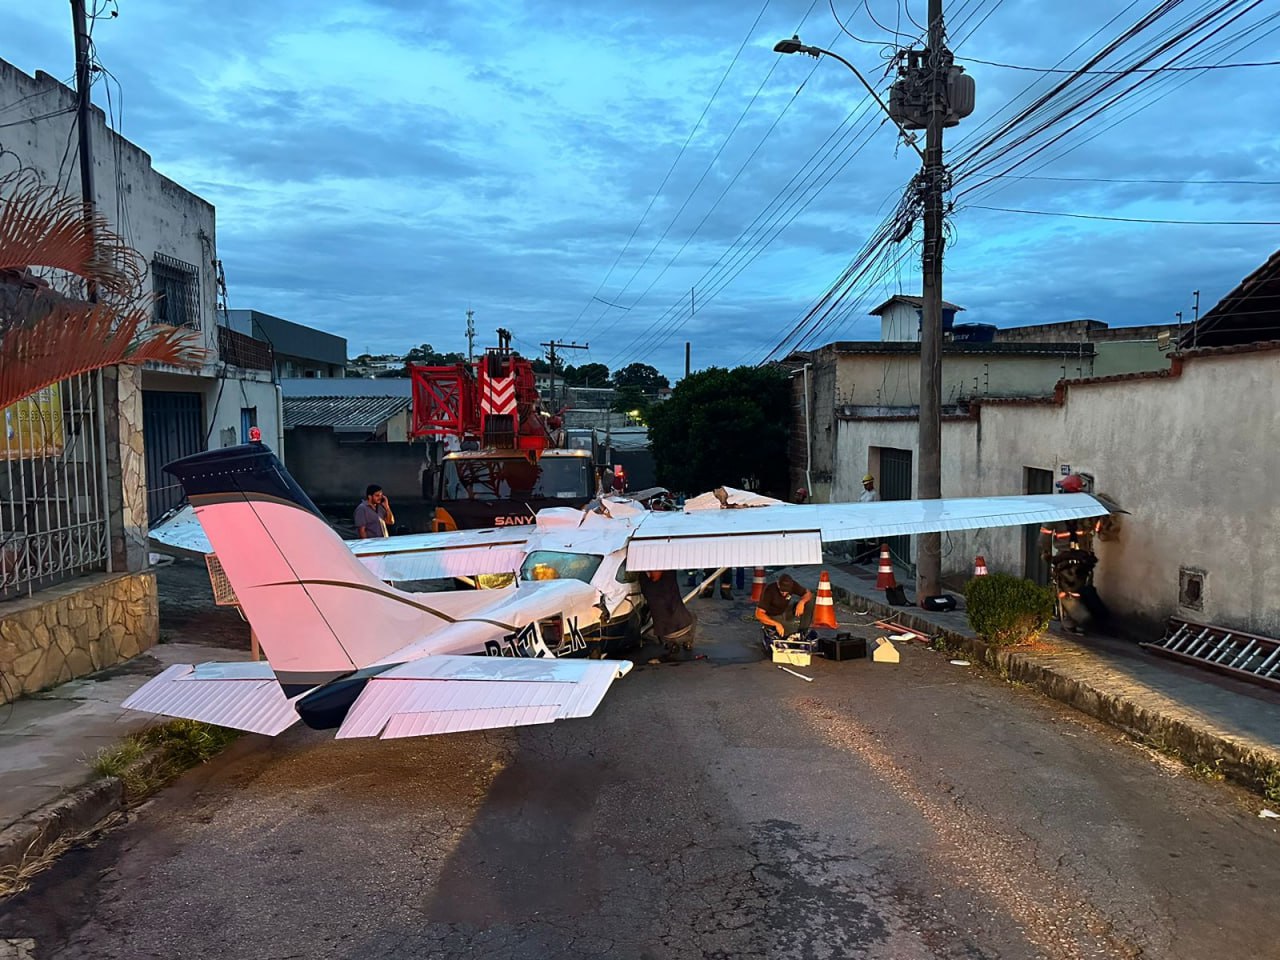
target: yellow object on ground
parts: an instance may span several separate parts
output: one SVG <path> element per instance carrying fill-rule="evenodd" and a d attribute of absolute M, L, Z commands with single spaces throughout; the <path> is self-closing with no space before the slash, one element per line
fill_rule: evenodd
<path fill-rule="evenodd" d="M 876 640 L 876 646 L 872 654 L 872 659 L 875 662 L 890 663 L 900 663 L 900 656 L 898 651 L 889 638 L 885 637 L 878 637 Z"/>

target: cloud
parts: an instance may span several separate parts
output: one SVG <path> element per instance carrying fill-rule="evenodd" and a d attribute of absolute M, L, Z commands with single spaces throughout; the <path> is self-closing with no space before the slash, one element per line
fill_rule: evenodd
<path fill-rule="evenodd" d="M 219 5 L 131 4 L 93 28 L 98 54 L 122 85 L 125 134 L 150 153 L 157 168 L 215 204 L 231 300 L 348 336 L 353 352 L 398 350 L 427 339 L 442 350 L 462 347 L 465 309 L 475 307 L 478 328 L 510 327 L 525 350 L 552 335 L 592 341 L 590 360 L 623 364 L 642 357 L 678 376 L 688 338 L 698 365 L 759 359 L 802 319 L 896 202 L 919 162 L 881 121 L 858 81 L 836 61 L 774 55 L 773 42 L 792 33 L 843 52 L 883 91 L 891 46 L 854 42 L 812 0 L 773 0 L 725 77 L 761 5 L 719 0 L 635 0 L 622 6 L 590 0 L 344 0 L 320 7 L 300 0 L 227 0 Z M 1052 211 L 1182 219 L 1254 220 L 1276 200 L 1276 186 L 1160 183 L 1156 180 L 1280 179 L 1280 139 L 1266 127 L 1272 73 L 1227 70 L 1156 78 L 1029 163 L 967 196 L 959 182 L 946 279 L 947 297 L 968 306 L 967 320 L 1012 324 L 1089 316 L 1115 323 L 1167 322 L 1198 287 L 1205 308 L 1271 253 L 1273 231 L 1056 220 L 963 208 L 968 203 Z M 980 0 L 949 21 L 958 55 L 1032 66 L 1058 63 L 1116 13 L 1106 0 L 1028 6 Z M 15 12 L 0 53 L 24 69 L 69 75 L 72 58 L 65 2 L 40 0 Z M 945 137 L 952 159 L 1060 78 L 969 63 L 978 85 L 978 109 Z M 866 310 L 895 291 L 919 292 L 918 252 L 904 245 L 897 268 L 880 271 L 836 312 L 822 336 L 837 339 L 878 336 Z M 887 39 L 858 4 L 837 4 L 859 37 Z M 889 1 L 872 2 L 880 23 L 916 32 Z M 1147 180 L 1135 184 L 1021 177 Z M 1123 17 L 1098 34 L 1112 37 L 1128 24 Z"/>

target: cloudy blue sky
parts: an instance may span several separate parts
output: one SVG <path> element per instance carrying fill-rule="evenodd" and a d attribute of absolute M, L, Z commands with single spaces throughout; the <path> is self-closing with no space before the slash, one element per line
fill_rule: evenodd
<path fill-rule="evenodd" d="M 94 27 L 99 57 L 122 84 L 124 134 L 152 154 L 155 167 L 214 203 L 232 306 L 261 309 L 348 337 L 351 353 L 403 350 L 425 340 L 442 349 L 464 349 L 464 312 L 474 307 L 481 346 L 507 326 L 527 353 L 551 336 L 591 343 L 576 359 L 618 364 L 645 359 L 675 377 L 691 339 L 695 367 L 759 360 L 804 315 L 889 211 L 919 161 L 873 113 L 856 78 L 836 61 L 774 55 L 773 42 L 792 33 L 843 53 L 884 91 L 888 44 L 896 30 L 910 43 L 925 0 L 841 0 L 834 5 L 858 41 L 842 33 L 826 0 L 489 0 L 363 0 L 184 3 L 118 0 L 119 15 Z M 976 205 L 1140 218 L 1239 221 L 1280 220 L 1280 185 L 1242 182 L 1280 179 L 1274 93 L 1280 67 L 1160 75 L 1016 171 L 1043 179 L 1002 178 L 959 198 L 944 293 L 968 309 L 963 319 L 1007 325 L 1092 317 L 1117 325 L 1171 321 L 1199 289 L 1206 308 L 1275 249 L 1278 227 L 1136 224 L 994 212 Z M 960 56 L 1031 66 L 1077 65 L 1156 1 L 948 0 L 951 41 Z M 0 55 L 25 70 L 69 76 L 74 65 L 66 0 L 31 0 L 8 8 Z M 975 114 L 946 135 L 957 151 L 1060 78 L 968 62 L 978 88 Z M 846 302 L 847 310 L 815 335 L 821 340 L 879 336 L 865 309 L 896 291 L 919 292 L 918 260 L 907 241 Z M 1279 0 L 1240 1 L 1241 18 L 1213 37 L 1224 44 L 1207 62 L 1277 59 Z M 1177 17 L 1213 6 L 1185 0 Z M 1086 40 L 1124 7 L 1126 12 L 1092 42 Z"/>

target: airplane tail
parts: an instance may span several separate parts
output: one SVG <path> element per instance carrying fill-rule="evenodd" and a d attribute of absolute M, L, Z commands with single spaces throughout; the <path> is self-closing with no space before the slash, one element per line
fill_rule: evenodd
<path fill-rule="evenodd" d="M 164 468 L 179 479 L 247 620 L 253 628 L 286 696 L 290 697 L 372 664 L 423 635 L 432 625 L 432 615 L 406 595 L 380 582 L 352 553 L 270 449 L 258 442 L 200 453 L 174 462 Z"/>

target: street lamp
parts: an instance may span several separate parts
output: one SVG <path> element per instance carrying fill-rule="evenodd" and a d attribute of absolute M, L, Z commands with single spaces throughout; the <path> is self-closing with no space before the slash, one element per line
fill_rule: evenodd
<path fill-rule="evenodd" d="M 823 55 L 833 58 L 843 64 L 856 75 L 884 112 L 895 124 L 903 137 L 924 161 L 924 154 L 917 145 L 915 136 L 907 131 L 899 121 L 894 117 L 883 100 L 855 66 L 841 55 L 826 49 L 802 43 L 796 34 L 792 38 L 779 41 L 774 48 L 775 53 L 786 54 L 799 53 L 809 55 L 816 59 Z"/>
<path fill-rule="evenodd" d="M 929 0 L 929 22 L 926 114 L 926 152 L 922 150 L 859 71 L 849 61 L 831 51 L 803 44 L 796 35 L 775 45 L 775 53 L 803 53 L 817 58 L 824 54 L 840 61 L 857 76 L 923 161 L 923 169 L 915 182 L 921 185 L 924 199 L 921 300 L 919 438 L 919 468 L 917 494 L 921 500 L 941 499 L 941 440 L 942 254 L 945 243 L 943 194 L 946 170 L 943 160 L 943 130 L 950 104 L 942 85 L 951 77 L 952 58 L 945 46 L 941 0 Z M 921 534 L 917 541 L 917 602 L 924 607 L 927 597 L 936 595 L 941 587 L 941 553 L 938 533 Z"/>

